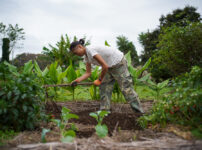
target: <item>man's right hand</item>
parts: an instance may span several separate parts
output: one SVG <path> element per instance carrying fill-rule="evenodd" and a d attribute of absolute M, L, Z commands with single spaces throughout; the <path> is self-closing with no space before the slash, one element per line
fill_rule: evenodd
<path fill-rule="evenodd" d="M 71 82 L 71 86 L 76 86 L 78 82 L 78 81 L 75 80 Z"/>

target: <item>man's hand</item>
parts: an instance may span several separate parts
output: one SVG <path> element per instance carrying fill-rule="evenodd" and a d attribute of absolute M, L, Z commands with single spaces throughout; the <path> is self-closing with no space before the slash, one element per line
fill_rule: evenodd
<path fill-rule="evenodd" d="M 102 82 L 100 78 L 94 81 L 94 85 L 99 86 Z"/>
<path fill-rule="evenodd" d="M 71 82 L 71 86 L 76 86 L 78 82 L 79 81 L 75 80 Z"/>

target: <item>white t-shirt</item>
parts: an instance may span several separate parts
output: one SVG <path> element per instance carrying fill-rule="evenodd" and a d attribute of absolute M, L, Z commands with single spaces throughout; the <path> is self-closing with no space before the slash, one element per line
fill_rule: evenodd
<path fill-rule="evenodd" d="M 122 52 L 117 49 L 106 46 L 87 46 L 86 49 L 87 58 L 85 54 L 84 61 L 87 62 L 88 62 L 95 65 L 100 65 L 97 61 L 97 60 L 92 57 L 95 56 L 97 54 L 101 55 L 101 56 L 105 61 L 107 63 L 108 67 L 111 67 L 117 64 L 122 60 L 123 56 L 124 56 Z"/>

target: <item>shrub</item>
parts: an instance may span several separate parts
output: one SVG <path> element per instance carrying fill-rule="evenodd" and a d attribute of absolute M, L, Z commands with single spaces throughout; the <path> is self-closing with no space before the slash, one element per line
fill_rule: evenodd
<path fill-rule="evenodd" d="M 0 128 L 3 129 L 10 128 L 15 130 L 19 130 L 32 129 L 36 126 L 40 119 L 44 117 L 42 101 L 44 97 L 43 93 L 44 93 L 42 86 L 38 81 L 37 83 L 36 77 L 32 72 L 32 67 L 33 67 L 30 62 L 26 63 L 24 67 L 23 73 L 19 73 L 16 68 L 16 67 L 5 62 L 0 64 L 0 119 L 1 117 L 0 124 Z"/>
<path fill-rule="evenodd" d="M 161 101 L 159 101 L 154 105 L 150 114 L 144 116 L 139 119 L 139 122 L 142 127 L 146 127 L 150 123 L 154 125 L 155 124 L 159 123 L 164 126 L 168 123 L 173 123 L 192 126 L 194 128 L 200 128 L 202 134 L 202 128 L 201 126 L 202 122 L 201 117 L 202 119 L 202 70 L 199 66 L 194 66 L 191 71 L 190 73 L 184 73 L 186 74 L 180 76 L 175 79 L 172 85 L 174 92 L 166 97 Z"/>

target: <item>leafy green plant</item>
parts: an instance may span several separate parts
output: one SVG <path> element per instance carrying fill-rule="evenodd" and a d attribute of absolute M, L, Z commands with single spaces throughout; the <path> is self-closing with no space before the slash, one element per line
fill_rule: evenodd
<path fill-rule="evenodd" d="M 97 87 L 98 86 L 92 85 L 89 90 L 91 97 L 93 100 L 98 100 L 99 98 L 99 93 Z M 97 79 L 98 79 L 100 71 L 98 66 L 94 67 L 96 68 L 91 72 L 91 75 L 89 79 L 88 80 L 92 82 Z"/>
<path fill-rule="evenodd" d="M 50 132 L 50 129 L 47 129 L 43 128 L 41 136 L 41 141 L 42 143 L 46 143 L 46 137 L 45 139 L 46 133 Z"/>
<path fill-rule="evenodd" d="M 98 112 L 93 113 L 95 112 L 90 113 L 89 115 L 94 118 L 95 118 L 98 123 L 95 127 L 96 131 L 96 134 L 101 138 L 105 137 L 108 133 L 108 129 L 106 125 L 104 124 L 102 124 L 102 122 L 105 116 L 106 116 L 110 113 L 107 111 L 96 111 Z"/>
<path fill-rule="evenodd" d="M 191 71 L 192 72 L 186 73 L 176 78 L 173 82 L 172 87 L 174 91 L 169 95 L 164 97 L 161 101 L 157 101 L 152 108 L 151 113 L 151 114 L 146 115 L 139 118 L 139 122 L 142 127 L 147 127 L 149 123 L 154 125 L 159 123 L 160 125 L 164 126 L 168 123 L 180 124 L 181 125 L 190 126 L 193 128 L 201 128 L 202 120 L 201 121 L 202 113 L 202 102 L 201 104 L 202 96 L 202 70 L 199 66 L 194 66 Z"/>
<path fill-rule="evenodd" d="M 62 107 L 61 118 L 61 120 L 57 119 L 52 119 L 53 122 L 56 123 L 60 130 L 60 135 L 62 143 L 63 142 L 72 142 L 74 138 L 76 135 L 75 130 L 77 130 L 74 123 L 69 123 L 69 121 L 68 123 L 69 119 L 78 119 L 79 117 L 75 114 L 70 113 L 70 110 L 64 107 Z M 66 130 L 66 126 L 70 124 L 71 126 L 69 130 Z"/>
<path fill-rule="evenodd" d="M 58 62 L 61 67 L 67 68 L 72 62 L 72 64 L 74 67 L 78 65 L 78 63 L 81 59 L 82 58 L 76 55 L 72 55 L 74 54 L 70 52 L 70 46 L 72 42 L 78 40 L 76 36 L 73 37 L 73 40 L 72 40 L 66 33 L 65 36 L 62 35 L 59 42 L 56 43 L 55 46 L 49 44 L 49 48 L 45 47 L 43 47 L 43 52 L 46 56 L 47 55 L 53 59 L 53 60 Z M 84 35 L 83 39 L 86 40 L 85 45 L 85 46 L 90 45 L 90 41 L 85 39 L 87 38 Z"/>
<path fill-rule="evenodd" d="M 162 82 L 158 83 L 153 82 L 152 80 L 148 79 L 146 82 L 146 83 L 148 86 L 150 88 L 156 92 L 156 100 L 159 100 L 160 91 L 165 88 L 168 84 L 169 80 L 166 80 Z"/>
<path fill-rule="evenodd" d="M 11 65 L 10 64 L 5 62 L 0 64 L 0 100 L 1 98 L 0 105 L 0 127 L 1 129 L 10 128 L 16 130 L 34 129 L 37 124 L 40 121 L 45 118 L 44 107 L 42 102 L 44 99 L 44 91 L 40 82 L 39 82 L 37 77 L 32 73 L 33 66 L 30 61 L 25 64 L 21 73 L 18 72 L 16 67 Z"/>
<path fill-rule="evenodd" d="M 74 69 L 72 64 L 71 63 L 67 69 L 67 82 L 70 83 L 76 79 L 77 78 L 77 74 L 75 70 Z M 73 100 L 75 99 L 75 86 L 70 86 L 72 87 L 68 87 L 66 88 L 72 92 Z"/>
<path fill-rule="evenodd" d="M 141 82 L 142 82 L 144 78 L 142 77 L 140 80 L 139 78 L 144 70 L 145 70 L 149 67 L 151 60 L 151 58 L 147 61 L 141 69 L 137 69 L 132 66 L 131 63 L 131 59 L 130 50 L 125 56 L 127 60 L 128 64 L 128 68 L 131 75 L 132 75 L 135 89 L 136 89 L 136 85 Z"/>
<path fill-rule="evenodd" d="M 115 81 L 113 90 L 112 95 L 113 98 L 115 102 L 125 102 L 124 98 L 123 97 L 122 93 L 118 84 L 117 81 Z"/>
<path fill-rule="evenodd" d="M 93 85 L 91 87 L 90 85 L 89 91 L 91 98 L 91 99 L 96 100 L 98 100 L 100 96 L 99 97 L 99 92 L 97 86 Z M 96 80 L 97 79 L 98 79 L 100 72 L 99 67 L 97 66 L 92 70 L 90 78 L 87 78 L 89 79 L 87 80 L 92 82 Z M 81 74 L 84 74 L 86 70 L 86 68 L 84 63 L 80 61 L 79 64 L 79 69 Z"/>
<path fill-rule="evenodd" d="M 6 130 L 4 131 L 0 130 L 0 146 L 4 145 L 7 143 L 5 141 L 9 140 L 10 139 L 11 139 L 19 133 L 17 132 L 16 132 L 13 130 Z"/>

